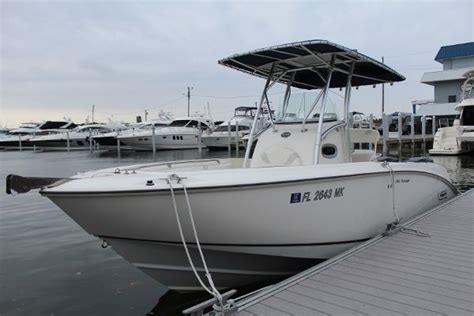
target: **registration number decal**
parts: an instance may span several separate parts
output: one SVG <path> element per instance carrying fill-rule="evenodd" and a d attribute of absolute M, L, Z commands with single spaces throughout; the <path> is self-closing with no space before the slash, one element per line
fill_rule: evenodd
<path fill-rule="evenodd" d="M 345 187 L 338 187 L 336 188 L 331 188 L 318 190 L 310 192 L 301 192 L 291 193 L 290 198 L 290 204 L 310 202 L 330 199 L 335 198 L 343 197 Z"/>

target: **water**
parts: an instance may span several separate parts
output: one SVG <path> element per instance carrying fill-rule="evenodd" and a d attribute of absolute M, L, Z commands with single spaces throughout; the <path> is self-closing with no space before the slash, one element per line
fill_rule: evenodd
<path fill-rule="evenodd" d="M 142 273 L 116 254 L 110 248 L 102 249 L 100 240 L 89 235 L 47 199 L 34 192 L 16 196 L 6 196 L 4 178 L 10 173 L 32 176 L 66 177 L 78 172 L 140 162 L 152 161 L 152 153 L 123 153 L 120 161 L 113 153 L 64 152 L 48 153 L 26 152 L 0 152 L 0 297 L 0 315 L 144 315 L 153 310 L 157 313 L 170 314 L 168 309 L 183 299 L 171 293 L 167 293 L 164 299 L 154 308 L 166 291 L 165 287 Z M 442 164 L 447 168 L 453 182 L 462 192 L 474 186 L 474 156 L 461 156 L 459 157 L 434 157 L 435 162 Z M 160 161 L 197 158 L 197 151 L 193 150 L 165 151 L 157 153 L 156 160 Z M 204 153 L 206 157 L 227 157 L 227 152 Z"/>

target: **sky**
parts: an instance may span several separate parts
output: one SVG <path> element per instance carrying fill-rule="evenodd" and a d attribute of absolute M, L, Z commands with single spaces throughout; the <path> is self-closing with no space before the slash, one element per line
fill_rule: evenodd
<path fill-rule="evenodd" d="M 95 104 L 95 121 L 119 120 L 133 121 L 137 115 L 143 116 L 146 108 L 149 112 L 149 118 L 155 118 L 160 110 L 171 112 L 178 116 L 187 114 L 186 88 L 192 86 L 191 111 L 204 111 L 208 103 L 214 119 L 226 119 L 230 117 L 235 106 L 255 104 L 264 85 L 264 80 L 218 65 L 217 60 L 231 55 L 269 46 L 311 39 L 325 39 L 348 47 L 379 60 L 384 56 L 386 64 L 406 76 L 406 81 L 385 87 L 385 100 L 386 112 L 411 111 L 411 100 L 433 99 L 433 87 L 420 83 L 423 72 L 441 70 L 443 66 L 433 60 L 440 46 L 474 41 L 474 0 L 428 1 L 362 1 L 213 1 L 151 1 L 81 0 L 45 1 L 0 0 L 0 125 L 13 127 L 22 122 L 69 118 L 79 123 L 90 117 L 92 104 Z M 381 116 L 381 87 L 353 90 L 351 109 Z M 280 85 L 272 90 L 270 97 L 273 105 L 280 102 L 284 88 Z M 333 93 L 332 98 L 340 98 Z"/>

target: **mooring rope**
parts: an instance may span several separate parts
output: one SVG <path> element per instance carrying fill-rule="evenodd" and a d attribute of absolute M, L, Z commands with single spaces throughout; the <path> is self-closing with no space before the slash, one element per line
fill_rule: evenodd
<path fill-rule="evenodd" d="M 391 179 L 392 199 L 392 208 L 393 214 L 396 219 L 396 223 L 397 225 L 400 221 L 400 219 L 398 215 L 396 210 L 395 199 L 395 182 L 394 173 L 392 168 L 388 162 L 383 162 L 381 165 L 389 171 Z"/>
<path fill-rule="evenodd" d="M 175 214 L 181 239 L 186 254 L 191 268 L 202 288 L 215 297 L 219 304 L 223 313 L 224 309 L 224 305 L 222 296 L 220 292 L 216 288 L 211 275 L 208 269 L 207 265 L 199 240 L 196 229 L 188 194 L 187 189 L 182 180 L 182 178 L 175 174 L 168 175 L 167 181 L 169 185 L 174 209 Z M 210 288 L 205 285 L 198 273 L 191 256 L 185 239 L 178 211 L 174 189 L 172 184 L 172 180 L 175 180 L 182 185 L 188 209 L 188 212 L 196 243 L 201 259 Z"/>

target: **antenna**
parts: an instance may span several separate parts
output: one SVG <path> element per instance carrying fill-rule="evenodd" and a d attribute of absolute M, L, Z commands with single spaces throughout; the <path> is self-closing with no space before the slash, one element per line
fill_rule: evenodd
<path fill-rule="evenodd" d="M 92 124 L 95 122 L 94 119 L 95 106 L 96 105 L 92 104 L 92 113 L 91 111 Z"/>
<path fill-rule="evenodd" d="M 144 114 L 145 112 L 145 122 L 148 121 L 147 117 L 149 113 L 145 108 Z"/>
<path fill-rule="evenodd" d="M 210 119 L 213 119 L 212 116 L 211 110 L 209 102 L 207 102 L 207 109 L 208 115 Z"/>

